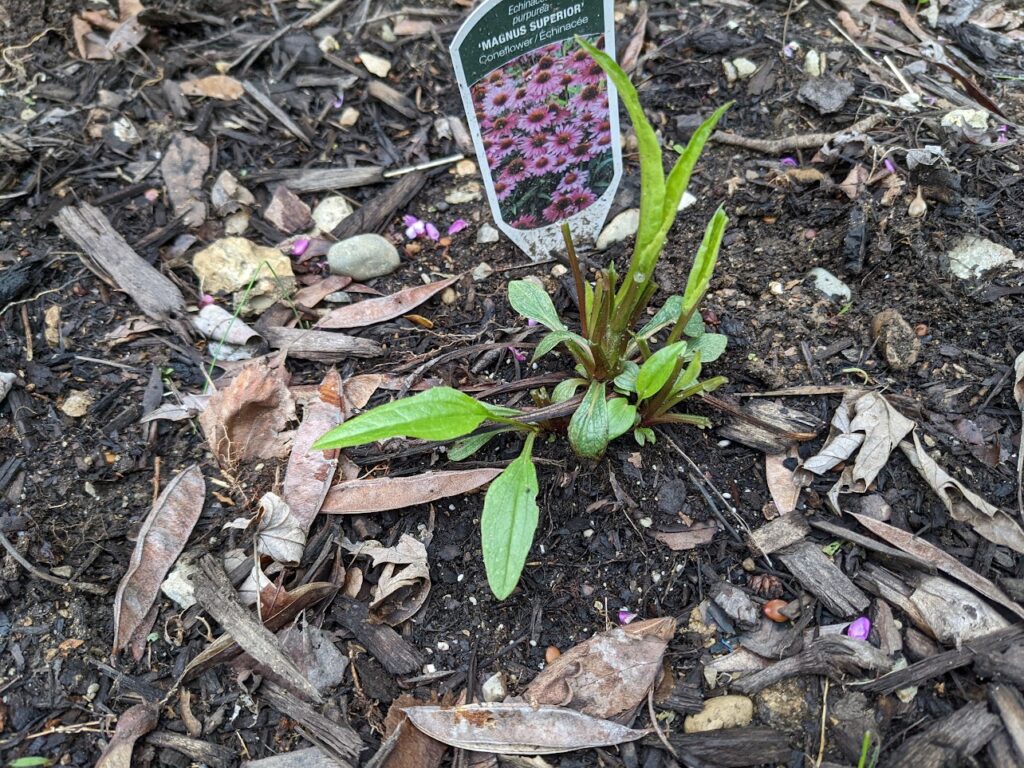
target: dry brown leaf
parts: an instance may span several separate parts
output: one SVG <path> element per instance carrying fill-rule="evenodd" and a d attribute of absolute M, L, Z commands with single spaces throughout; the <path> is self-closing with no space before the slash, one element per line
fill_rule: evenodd
<path fill-rule="evenodd" d="M 384 623 L 395 626 L 415 615 L 426 601 L 431 586 L 426 547 L 424 543 L 407 534 L 403 534 L 395 547 L 385 547 L 379 542 L 371 540 L 354 544 L 343 539 L 342 547 L 357 556 L 362 555 L 372 557 L 374 567 L 384 565 L 371 594 L 370 621 L 374 623 Z"/>
<path fill-rule="evenodd" d="M 93 26 L 83 15 L 82 17 L 77 16 L 72 18 L 72 31 L 80 57 L 87 60 L 110 60 L 113 56 L 107 49 L 104 41 L 94 30 Z"/>
<path fill-rule="evenodd" d="M 413 726 L 404 712 L 405 708 L 422 704 L 410 695 L 404 694 L 392 702 L 385 719 L 387 741 L 393 743 L 383 760 L 379 764 L 379 768 L 439 768 L 448 746 L 432 738 Z"/>
<path fill-rule="evenodd" d="M 686 530 L 676 531 L 656 531 L 655 536 L 656 540 L 664 544 L 674 551 L 687 551 L 711 543 L 718 527 L 714 521 L 696 522 Z"/>
<path fill-rule="evenodd" d="M 260 509 L 252 519 L 238 518 L 228 523 L 223 527 L 246 530 L 254 526 L 256 549 L 258 553 L 268 556 L 275 562 L 293 566 L 298 564 L 302 556 L 306 541 L 305 529 L 300 524 L 286 502 L 275 494 L 269 492 L 264 494 L 260 501 Z"/>
<path fill-rule="evenodd" d="M 1006 546 L 1019 553 L 1024 553 L 1024 530 L 1008 515 L 946 473 L 926 452 L 915 432 L 913 445 L 906 440 L 899 445 L 903 452 L 936 494 L 954 519 L 968 524 L 980 535 L 998 545 Z"/>
<path fill-rule="evenodd" d="M 850 171 L 847 176 L 838 186 L 849 199 L 856 200 L 864 191 L 869 175 L 867 168 L 864 165 L 857 163 Z"/>
<path fill-rule="evenodd" d="M 481 468 L 477 469 L 429 472 L 407 477 L 386 477 L 353 481 L 338 484 L 331 488 L 322 506 L 321 512 L 335 514 L 358 514 L 400 509 L 474 491 L 489 483 L 501 472 L 501 468 Z"/>
<path fill-rule="evenodd" d="M 143 26 L 139 20 L 136 14 L 123 20 L 111 34 L 106 44 L 107 50 L 114 55 L 121 54 L 137 47 L 148 34 L 148 29 Z"/>
<path fill-rule="evenodd" d="M 938 569 L 967 585 L 986 597 L 1024 618 L 1024 609 L 990 581 L 964 565 L 958 560 L 941 549 L 918 537 L 904 530 L 864 515 L 849 513 L 861 524 L 883 540 L 907 553 L 933 564 Z"/>
<path fill-rule="evenodd" d="M 288 464 L 282 484 L 282 496 L 289 505 L 303 530 L 308 532 L 310 526 L 321 509 L 335 476 L 338 451 L 312 451 L 312 445 L 322 435 L 342 422 L 342 412 L 337 402 L 330 402 L 331 392 L 336 399 L 338 390 L 342 385 L 338 371 L 332 368 L 325 377 L 316 396 L 304 406 L 302 423 L 295 432 Z"/>
<path fill-rule="evenodd" d="M 109 743 L 95 764 L 96 768 L 131 768 L 133 747 L 137 740 L 154 729 L 159 721 L 159 710 L 156 705 L 146 702 L 132 706 L 118 717 L 117 725 Z"/>
<path fill-rule="evenodd" d="M 360 327 L 393 319 L 409 312 L 458 280 L 459 275 L 443 280 L 402 290 L 391 295 L 359 302 L 354 304 L 337 308 L 325 315 L 316 325 L 320 328 L 349 328 Z"/>
<path fill-rule="evenodd" d="M 228 101 L 234 101 L 240 98 L 245 92 L 240 82 L 228 75 L 211 75 L 197 79 L 184 81 L 179 84 L 181 92 L 185 95 L 205 97 Z"/>
<path fill-rule="evenodd" d="M 297 291 L 292 298 L 295 304 L 304 309 L 310 310 L 320 303 L 324 298 L 332 293 L 343 290 L 352 282 L 352 277 L 341 275 L 330 275 L 313 284 L 305 287 Z"/>
<path fill-rule="evenodd" d="M 765 468 L 767 485 L 772 498 L 780 514 L 787 514 L 796 508 L 802 486 L 794 471 L 787 468 L 784 463 L 788 459 L 798 459 L 798 450 L 793 446 L 788 453 L 772 454 L 765 454 Z"/>
<path fill-rule="evenodd" d="M 287 234 L 291 234 L 308 227 L 312 222 L 310 208 L 293 192 L 285 184 L 280 184 L 275 188 L 271 199 L 263 213 L 263 218 L 280 231 Z"/>
<path fill-rule="evenodd" d="M 135 316 L 124 321 L 103 337 L 103 342 L 112 347 L 135 340 L 137 337 L 162 328 L 161 324 L 154 322 L 143 316 Z"/>
<path fill-rule="evenodd" d="M 285 452 L 280 436 L 286 425 L 296 418 L 295 404 L 284 377 L 288 374 L 280 367 L 271 367 L 262 360 L 245 366 L 226 388 L 218 391 L 211 396 L 199 419 L 211 449 L 222 466 L 231 466 L 238 462 L 258 458 L 273 458 L 283 456 Z"/>
<path fill-rule="evenodd" d="M 562 654 L 530 683 L 523 695 L 524 699 L 531 704 L 565 706 L 596 718 L 626 721 L 658 680 L 666 647 L 676 630 L 674 618 L 666 617 L 635 622 L 600 633 Z"/>
<path fill-rule="evenodd" d="M 839 512 L 838 497 L 840 493 L 864 493 L 874 481 L 895 448 L 914 427 L 914 423 L 898 412 L 879 393 L 854 391 L 846 394 L 833 416 L 829 437 L 819 453 L 803 463 L 801 469 L 821 476 L 843 462 L 847 462 L 857 452 L 856 459 L 845 467 L 839 480 L 829 493 L 828 498 L 834 509 Z"/>
<path fill-rule="evenodd" d="M 228 344 L 236 346 L 242 346 L 259 337 L 259 334 L 238 317 L 217 304 L 210 304 L 200 309 L 198 313 L 191 318 L 193 326 L 206 338 L 220 344 Z"/>
<path fill-rule="evenodd" d="M 614 722 L 591 717 L 571 709 L 551 706 L 534 707 L 527 704 L 506 703 L 502 704 L 476 704 L 456 707 L 422 706 L 405 708 L 406 715 L 417 728 L 433 738 L 454 747 L 477 751 L 517 755 L 551 754 L 582 749 L 614 745 L 636 740 L 646 735 L 649 731 L 632 729 Z"/>
<path fill-rule="evenodd" d="M 181 216 L 186 227 L 192 228 L 200 226 L 206 219 L 206 206 L 204 202 L 202 189 L 204 177 L 210 165 L 210 151 L 208 147 L 193 136 L 177 134 L 165 151 L 160 167 L 163 179 L 176 216 Z"/>
<path fill-rule="evenodd" d="M 205 481 L 198 465 L 192 465 L 172 479 L 163 490 L 141 527 L 127 570 L 118 587 L 114 604 L 114 654 L 129 646 L 136 661 L 141 658 L 145 650 L 146 638 L 156 616 L 153 610 L 161 583 L 183 549 L 202 511 L 205 499 Z"/>

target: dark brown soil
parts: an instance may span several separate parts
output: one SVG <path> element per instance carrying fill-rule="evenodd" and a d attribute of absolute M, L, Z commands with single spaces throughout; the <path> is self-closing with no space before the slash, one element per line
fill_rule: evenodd
<path fill-rule="evenodd" d="M 221 528 L 274 486 L 284 468 L 271 461 L 229 477 L 219 470 L 194 421 L 138 424 L 152 372 L 181 392 L 201 392 L 204 374 L 179 338 L 158 330 L 113 347 L 106 337 L 139 308 L 91 274 L 50 220 L 64 204 L 82 199 L 98 205 L 129 243 L 137 243 L 174 218 L 163 197 L 150 204 L 144 192 L 161 188 L 159 172 L 133 183 L 134 163 L 157 160 L 172 131 L 185 130 L 216 149 L 205 187 L 224 168 L 242 174 L 331 163 L 399 167 L 457 151 L 430 128 L 435 116 L 460 114 L 446 48 L 466 9 L 440 0 L 425 3 L 436 32 L 382 44 L 379 21 L 404 3 L 350 3 L 331 19 L 344 61 L 370 49 L 394 61 L 390 83 L 417 103 L 417 119 L 402 117 L 352 84 L 344 94 L 361 119 L 348 131 L 315 120 L 335 98 L 329 88 L 294 88 L 296 74 L 347 74 L 327 61 L 295 65 L 292 41 L 276 41 L 245 76 L 283 84 L 275 96 L 316 132 L 316 145 L 306 149 L 272 120 L 259 127 L 251 107 L 201 100 L 181 119 L 171 113 L 159 81 L 201 75 L 306 13 L 305 4 L 163 3 L 143 50 L 110 62 L 79 60 L 71 33 L 72 3 L 9 0 L 0 18 L 0 43 L 23 69 L 0 68 L 0 132 L 16 139 L 26 153 L 0 155 L 0 371 L 16 372 L 23 382 L 0 406 L 0 530 L 26 560 L 44 572 L 109 588 L 104 598 L 36 579 L 8 555 L 0 572 L 0 752 L 3 762 L 37 754 L 69 766 L 94 764 L 120 714 L 147 694 L 170 692 L 186 662 L 208 643 L 202 622 L 181 627 L 178 607 L 164 598 L 144 660 L 110 659 L 113 596 L 153 497 L 156 467 L 167 477 L 194 461 L 218 481 L 189 543 L 221 554 L 242 538 Z M 816 151 L 769 153 L 711 144 L 690 187 L 699 201 L 680 215 L 657 275 L 664 296 L 682 287 L 708 217 L 723 204 L 732 221 L 703 315 L 731 344 L 710 372 L 729 377 L 728 397 L 799 385 L 868 383 L 891 394 L 936 442 L 953 474 L 1004 510 L 1016 509 L 1015 453 L 1021 417 L 1013 396 L 1013 360 L 1024 344 L 1020 271 L 1008 268 L 969 282 L 948 275 L 942 257 L 963 234 L 978 234 L 1019 252 L 1024 248 L 1016 120 L 1024 119 L 1018 52 L 997 66 L 1018 79 L 989 78 L 986 60 L 973 54 L 981 89 L 1006 112 L 1009 142 L 989 147 L 944 139 L 937 105 L 909 115 L 861 98 L 896 99 L 827 23 L 835 14 L 825 3 L 803 5 L 789 20 L 786 38 L 802 44 L 799 57 L 780 57 L 786 3 L 708 7 L 651 1 L 640 96 L 668 145 L 686 140 L 695 119 L 727 99 L 737 100 L 721 127 L 749 138 L 835 131 L 876 111 L 885 116 L 866 155 L 819 163 L 825 182 L 787 181 L 783 155 L 808 168 Z M 430 597 L 422 613 L 400 630 L 436 670 L 453 673 L 420 683 L 393 678 L 322 611 L 315 617 L 352 653 L 360 684 L 350 676 L 331 696 L 373 754 L 390 701 L 405 691 L 422 698 L 463 688 L 471 662 L 480 679 L 503 669 L 517 690 L 543 666 L 547 646 L 567 647 L 616 623 L 618 610 L 681 619 L 665 665 L 676 679 L 700 687 L 705 650 L 687 622 L 714 582 L 748 585 L 743 527 L 762 526 L 769 501 L 762 453 L 706 431 L 676 429 L 669 436 L 737 508 L 710 545 L 675 553 L 654 539 L 651 531 L 716 518 L 691 470 L 665 438 L 644 450 L 622 438 L 599 463 L 581 462 L 559 440 L 539 445 L 542 519 L 520 588 L 504 603 L 493 599 L 483 574 L 478 527 L 482 495 L 371 516 L 317 521 L 322 550 L 340 539 L 378 538 L 387 545 L 432 524 Z M 357 332 L 387 345 L 384 357 L 341 364 L 341 373 L 387 372 L 459 347 L 508 340 L 519 321 L 505 303 L 506 280 L 534 273 L 545 279 L 560 309 L 572 316 L 570 288 L 505 241 L 480 247 L 472 234 L 491 218 L 484 202 L 449 207 L 443 197 L 460 180 L 442 168 L 384 230 L 398 242 L 405 211 L 446 224 L 460 216 L 473 224 L 444 248 L 428 243 L 374 288 L 385 293 L 422 282 L 421 275 L 466 272 L 451 306 L 434 300 L 420 308 L 432 329 L 402 319 Z M 193 712 L 207 727 L 200 738 L 252 760 L 307 744 L 229 667 L 217 667 L 192 684 Z M 992 581 L 1024 578 L 1024 561 L 955 521 L 898 452 L 877 480 L 899 526 L 923 535 Z M 871 698 L 886 755 L 966 703 L 985 700 L 985 682 L 969 666 L 925 684 L 910 705 L 888 696 Z M 852 200 L 837 188 L 856 161 L 877 172 L 884 151 L 944 142 L 951 160 L 946 168 L 908 170 L 899 151 L 892 154 L 906 190 L 887 206 L 877 185 Z M 825 117 L 798 101 L 803 51 L 828 51 L 829 70 L 857 86 L 842 112 Z M 897 309 L 921 337 L 921 357 L 904 372 L 885 365 L 871 341 L 870 319 L 884 309 Z M 823 690 L 815 676 L 797 687 L 801 715 L 789 730 L 759 714 L 793 750 L 792 766 L 817 759 Z M 126 97 L 119 109 L 141 128 L 143 143 L 128 149 L 94 137 L 87 124 L 104 91 Z M 430 368 L 429 375 L 458 386 L 537 374 L 507 353 L 480 373 L 472 372 L 477 353 Z M 549 758 L 554 765 L 671 765 L 659 742 L 634 748 Z M 199 297 L 194 274 L 170 246 L 182 228 L 138 253 L 176 280 L 190 302 Z M 362 470 L 403 475 L 447 465 L 440 454 L 393 459 L 354 451 Z M 852 301 L 831 301 L 804 278 L 812 267 L 824 267 L 850 285 Z M 182 753 L 141 740 L 133 765 L 188 765 Z M 740 57 L 772 65 L 749 81 L 727 84 L 721 61 Z M 630 151 L 615 213 L 639 200 L 635 157 Z M 834 480 L 824 477 L 804 493 L 806 512 L 831 517 L 822 500 Z M 518 443 L 495 441 L 473 460 L 489 466 L 515 457 Z M 839 397 L 786 399 L 827 422 Z M 289 360 L 294 384 L 317 384 L 327 366 Z M 72 419 L 58 408 L 73 390 L 92 396 L 87 416 Z M 755 570 L 777 577 L 788 600 L 803 592 L 786 570 L 757 562 Z M 852 577 L 866 558 L 865 550 L 847 543 L 835 560 Z M 858 762 L 837 736 L 826 745 L 825 758 L 847 766 Z M 911 219 L 906 207 L 918 184 L 928 190 L 928 215 Z M 185 733 L 174 695 L 157 729 Z M 277 233 L 254 212 L 249 238 L 273 245 Z M 59 305 L 61 341 L 46 343 L 44 313 Z M 845 246 L 860 217 L 867 242 L 862 255 Z M 201 245 L 223 235 L 213 216 L 195 235 Z M 619 25 L 620 49 L 637 21 L 631 9 Z M 483 261 L 495 272 L 476 284 L 468 274 Z M 381 190 L 369 186 L 345 192 L 362 203 Z M 46 126 L 24 121 L 26 108 L 53 118 Z M 694 409 L 720 423 L 726 416 L 698 403 Z M 270 198 L 266 184 L 252 184 L 261 207 Z M 819 607 L 814 627 L 837 623 Z M 609 255 L 624 264 L 628 252 L 621 243 Z M 509 404 L 530 404 L 521 392 Z"/>

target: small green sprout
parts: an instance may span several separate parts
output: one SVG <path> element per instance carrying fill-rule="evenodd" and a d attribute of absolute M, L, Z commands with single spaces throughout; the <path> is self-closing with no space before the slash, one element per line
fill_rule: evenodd
<path fill-rule="evenodd" d="M 644 114 L 635 88 L 615 61 L 581 37 L 576 39 L 613 81 L 631 119 L 638 141 L 641 175 L 640 215 L 635 245 L 626 274 L 620 278 L 612 264 L 599 271 L 593 284 L 584 278 L 567 224 L 562 229 L 580 308 L 580 328 L 574 331 L 561 319 L 549 295 L 537 284 L 521 280 L 508 283 L 509 304 L 521 315 L 549 330 L 535 348 L 534 361 L 561 346 L 575 362 L 572 376 L 557 385 L 546 402 L 573 407 L 566 431 L 571 446 L 580 457 L 600 459 L 610 441 L 630 432 L 640 446 L 655 442 L 654 426 L 665 423 L 709 427 L 708 418 L 675 411 L 684 400 L 713 391 L 727 381 L 722 377 L 700 379 L 704 366 L 717 360 L 726 349 L 726 336 L 707 332 L 698 309 L 714 272 L 728 217 L 720 207 L 708 224 L 682 294 L 669 297 L 645 324 L 636 328 L 657 291 L 653 275 L 698 158 L 729 104 L 720 107 L 697 129 L 686 146 L 674 147 L 679 157 L 666 177 L 659 139 Z M 558 420 L 530 424 L 519 411 L 483 403 L 453 388 L 439 387 L 367 411 L 329 431 L 312 446 L 314 450 L 346 448 L 395 437 L 455 442 L 448 447 L 448 456 L 455 461 L 471 456 L 497 435 L 516 431 L 526 438 L 519 456 L 492 482 L 486 494 L 481 522 L 482 549 L 489 586 L 498 600 L 509 596 L 520 579 L 539 519 L 537 474 L 532 458 L 535 439 L 543 430 L 560 428 Z"/>

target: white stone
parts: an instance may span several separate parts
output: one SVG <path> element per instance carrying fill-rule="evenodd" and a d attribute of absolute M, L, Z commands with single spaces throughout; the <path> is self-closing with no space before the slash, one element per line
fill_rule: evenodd
<path fill-rule="evenodd" d="M 364 233 L 346 239 L 334 244 L 329 251 L 327 257 L 332 274 L 348 275 L 358 282 L 389 274 L 399 267 L 402 262 L 394 245 L 383 237 L 374 233 Z"/>
<path fill-rule="evenodd" d="M 335 195 L 325 198 L 316 205 L 311 215 L 315 225 L 313 235 L 332 232 L 338 224 L 353 213 L 353 209 L 351 205 L 344 197 Z"/>
<path fill-rule="evenodd" d="M 482 187 L 477 181 L 471 181 L 457 187 L 445 195 L 445 202 L 451 205 L 456 205 L 479 201 L 482 199 Z"/>
<path fill-rule="evenodd" d="M 987 270 L 1015 261 L 1015 254 L 1011 249 L 975 235 L 967 235 L 960 239 L 947 255 L 950 273 L 961 279 L 970 279 L 978 277 Z"/>
<path fill-rule="evenodd" d="M 493 269 L 487 262 L 483 262 L 473 269 L 472 274 L 474 281 L 479 282 L 483 281 L 493 273 Z"/>
<path fill-rule="evenodd" d="M 503 674 L 499 672 L 493 675 L 482 683 L 481 690 L 483 700 L 487 703 L 495 703 L 503 701 L 508 693 Z"/>
<path fill-rule="evenodd" d="M 476 241 L 479 244 L 486 244 L 498 242 L 500 235 L 498 230 L 488 224 L 484 224 L 477 230 Z"/>
<path fill-rule="evenodd" d="M 612 219 L 599 235 L 596 245 L 596 250 L 603 250 L 613 243 L 621 241 L 636 234 L 639 224 L 639 208 L 631 208 L 620 213 Z"/>
<path fill-rule="evenodd" d="M 733 60 L 732 64 L 739 79 L 744 79 L 753 75 L 758 70 L 758 65 L 752 61 L 746 58 L 741 57 Z"/>
<path fill-rule="evenodd" d="M 827 270 L 820 267 L 816 267 L 808 272 L 808 278 L 812 280 L 814 286 L 817 290 L 835 300 L 844 302 L 848 302 L 852 297 L 851 289 L 840 279 Z"/>
<path fill-rule="evenodd" d="M 816 50 L 810 49 L 805 56 L 803 64 L 803 71 L 810 77 L 819 77 L 824 73 L 825 67 L 824 57 L 819 54 Z"/>
<path fill-rule="evenodd" d="M 677 207 L 677 211 L 682 211 L 691 206 L 697 201 L 696 197 L 688 191 L 685 191 L 681 198 L 678 206 Z"/>
<path fill-rule="evenodd" d="M 392 66 L 390 61 L 384 58 L 368 52 L 362 51 L 359 55 L 360 60 L 365 68 L 373 75 L 383 78 L 387 76 Z"/>
<path fill-rule="evenodd" d="M 687 716 L 684 721 L 684 732 L 693 733 L 711 731 L 748 725 L 753 719 L 753 702 L 749 697 L 738 695 L 726 695 L 711 698 L 705 701 L 704 706 L 701 712 Z"/>

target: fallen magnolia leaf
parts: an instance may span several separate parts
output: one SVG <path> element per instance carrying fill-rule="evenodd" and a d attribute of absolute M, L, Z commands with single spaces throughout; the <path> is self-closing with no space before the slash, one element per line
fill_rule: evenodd
<path fill-rule="evenodd" d="M 381 768 L 439 768 L 448 746 L 432 738 L 413 726 L 404 710 L 408 707 L 422 704 L 409 694 L 403 694 L 392 702 L 385 719 L 385 743 L 381 745 L 382 759 L 378 763 L 376 757 L 373 762 Z"/>
<path fill-rule="evenodd" d="M 129 768 L 133 765 L 132 756 L 134 745 L 138 739 L 154 729 L 159 721 L 159 710 L 156 705 L 147 702 L 134 705 L 120 715 L 113 735 L 105 749 L 95 764 L 96 768 Z M 16 765 L 16 760 L 8 765 Z"/>
<path fill-rule="evenodd" d="M 188 228 L 200 227 L 206 219 L 206 206 L 203 200 L 202 188 L 204 177 L 210 165 L 210 149 L 197 139 L 189 135 L 177 134 L 165 151 L 160 167 L 162 176 L 176 216 L 183 217 L 183 223 Z"/>
<path fill-rule="evenodd" d="M 243 96 L 244 90 L 240 82 L 228 75 L 212 75 L 182 82 L 179 85 L 182 94 L 189 96 L 198 96 L 230 101 L 235 101 Z"/>
<path fill-rule="evenodd" d="M 523 699 L 532 705 L 552 705 L 570 708 L 596 718 L 621 721 L 630 717 L 656 683 L 662 669 L 662 662 L 667 644 L 676 632 L 675 618 L 665 617 L 635 622 L 600 633 L 566 651 L 537 675 L 524 692 Z"/>
<path fill-rule="evenodd" d="M 407 477 L 385 477 L 344 482 L 330 488 L 320 511 L 332 514 L 359 514 L 401 509 L 475 491 L 493 480 L 502 470 L 498 468 L 480 468 L 478 469 L 429 472 Z"/>
<path fill-rule="evenodd" d="M 407 313 L 458 280 L 460 276 L 455 276 L 428 284 L 405 289 L 389 296 L 361 301 L 355 304 L 339 307 L 326 314 L 316 325 L 320 328 L 349 328 L 360 327 L 390 320 Z"/>
<path fill-rule="evenodd" d="M 685 530 L 673 531 L 655 531 L 655 539 L 664 544 L 674 551 L 687 551 L 711 543 L 717 530 L 717 525 L 714 521 L 696 522 Z"/>
<path fill-rule="evenodd" d="M 612 746 L 639 739 L 650 731 L 632 729 L 617 723 L 592 717 L 568 708 L 549 706 L 534 706 L 518 703 L 477 704 L 455 707 L 423 706 L 405 708 L 405 713 L 416 728 L 434 739 L 453 747 L 477 751 L 516 755 L 550 754 L 590 748 Z"/>
<path fill-rule="evenodd" d="M 824 474 L 843 462 L 848 462 L 837 482 L 829 492 L 828 498 L 835 511 L 839 512 L 838 497 L 840 493 L 864 493 L 874 481 L 895 448 L 914 427 L 914 423 L 898 412 L 879 393 L 854 391 L 846 393 L 831 422 L 830 435 L 818 454 L 806 460 L 800 468 L 818 475 Z M 856 460 L 848 463 L 855 452 Z"/>
<path fill-rule="evenodd" d="M 259 338 L 259 334 L 239 318 L 216 304 L 210 304 L 201 308 L 192 319 L 193 326 L 206 338 L 222 344 L 224 343 L 237 346 L 247 345 L 253 338 Z"/>
<path fill-rule="evenodd" d="M 865 515 L 847 513 L 852 515 L 858 522 L 883 540 L 907 553 L 932 564 L 938 569 L 967 585 L 979 593 L 1024 618 L 1024 608 L 1008 596 L 993 583 L 961 563 L 955 558 L 929 542 L 901 529 Z"/>
<path fill-rule="evenodd" d="M 415 615 L 425 602 L 431 587 L 426 547 L 424 543 L 407 534 L 403 534 L 395 547 L 386 547 L 374 539 L 354 544 L 346 540 L 341 541 L 343 548 L 357 556 L 362 555 L 371 557 L 374 567 L 384 565 L 371 592 L 370 619 L 371 623 L 384 623 L 395 626 Z"/>
<path fill-rule="evenodd" d="M 915 432 L 913 445 L 906 440 L 899 444 L 905 455 L 941 500 L 954 519 L 968 524 L 980 535 L 998 545 L 1006 546 L 1019 553 L 1024 553 L 1024 530 L 1007 514 L 993 505 L 949 475 L 926 453 Z"/>
<path fill-rule="evenodd" d="M 271 367 L 264 360 L 246 365 L 227 387 L 214 393 L 210 398 L 199 420 L 212 451 L 222 466 L 231 466 L 238 462 L 258 458 L 275 458 L 284 455 L 286 447 L 280 438 L 285 426 L 296 418 L 295 404 L 284 378 L 288 373 L 280 367 Z"/>
<path fill-rule="evenodd" d="M 172 479 L 163 490 L 141 527 L 126 572 L 117 589 L 114 604 L 114 636 L 113 653 L 129 646 L 136 661 L 142 658 L 146 643 L 146 637 L 156 618 L 154 607 L 161 583 L 183 549 L 203 509 L 206 489 L 204 478 L 198 465 L 192 465 Z"/>
<path fill-rule="evenodd" d="M 342 411 L 337 400 L 337 393 L 342 386 L 341 377 L 333 367 L 326 375 L 315 396 L 306 403 L 303 409 L 303 418 L 294 436 L 289 460 L 282 484 L 282 495 L 303 531 L 308 532 L 310 526 L 322 507 L 334 478 L 338 462 L 337 451 L 312 451 L 312 444 L 322 435 L 342 422 Z"/>
<path fill-rule="evenodd" d="M 784 463 L 789 459 L 798 459 L 798 450 L 794 445 L 787 453 L 771 454 L 765 454 L 765 470 L 768 489 L 777 509 L 780 514 L 787 514 L 795 510 L 802 486 L 794 471 L 787 468 Z"/>
<path fill-rule="evenodd" d="M 256 531 L 255 539 L 257 553 L 269 556 L 275 562 L 287 565 L 297 565 L 301 559 L 306 540 L 305 530 L 292 513 L 287 503 L 275 494 L 268 492 L 260 499 L 260 510 L 253 519 L 237 518 L 223 527 L 246 530 L 255 525 Z"/>

